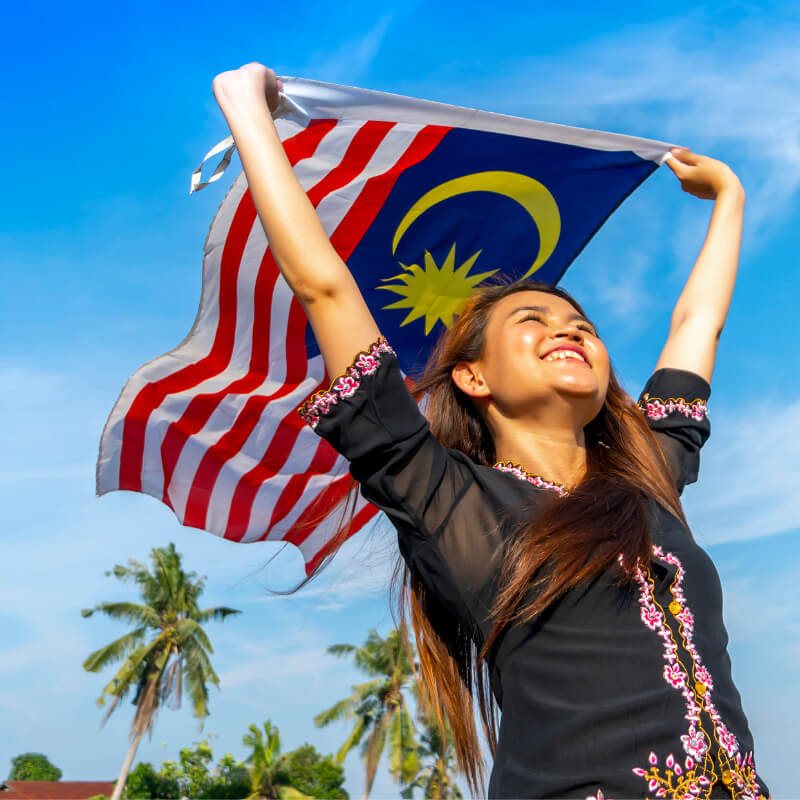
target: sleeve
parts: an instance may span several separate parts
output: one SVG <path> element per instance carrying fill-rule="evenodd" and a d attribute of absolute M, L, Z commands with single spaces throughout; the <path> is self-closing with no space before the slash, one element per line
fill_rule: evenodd
<path fill-rule="evenodd" d="M 367 351 L 357 355 L 347 372 L 333 381 L 329 390 L 312 396 L 299 411 L 308 424 L 350 462 L 350 472 L 360 485 L 362 495 L 385 513 L 398 531 L 398 543 L 403 558 L 449 611 L 462 615 L 465 607 L 492 576 L 502 542 L 498 525 L 502 510 L 495 507 L 476 466 L 464 453 L 443 447 L 432 434 L 427 421 L 409 391 L 392 348 L 382 337 Z"/>
<path fill-rule="evenodd" d="M 699 465 L 699 453 L 710 434 L 707 403 L 711 389 L 707 381 L 693 372 L 665 367 L 653 373 L 644 388 L 638 403 L 658 441 L 669 465 L 680 494 L 685 486 L 697 480 Z"/>

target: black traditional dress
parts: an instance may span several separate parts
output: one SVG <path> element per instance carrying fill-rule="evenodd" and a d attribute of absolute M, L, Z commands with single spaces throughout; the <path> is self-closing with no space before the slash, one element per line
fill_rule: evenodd
<path fill-rule="evenodd" d="M 493 693 L 502 711 L 498 745 L 489 786 L 490 798 L 766 797 L 769 791 L 754 770 L 752 738 L 731 673 L 718 573 L 711 560 L 676 517 L 652 501 L 649 508 L 654 557 L 650 567 L 637 569 L 635 587 L 619 587 L 611 570 L 571 590 L 530 623 L 515 626 L 505 634 L 490 663 Z M 351 462 L 351 471 L 366 498 L 384 511 L 396 528 L 402 557 L 446 611 L 451 623 L 480 646 L 492 629 L 489 618 L 505 543 L 521 521 L 564 489 L 511 464 L 477 465 L 464 454 L 440 445 L 407 388 L 392 348 L 381 338 L 324 392 L 316 394 L 300 411 L 305 420 Z M 710 432 L 707 416 L 708 383 L 695 373 L 663 368 L 650 377 L 639 403 L 666 456 L 679 491 L 698 476 L 699 451 Z"/>

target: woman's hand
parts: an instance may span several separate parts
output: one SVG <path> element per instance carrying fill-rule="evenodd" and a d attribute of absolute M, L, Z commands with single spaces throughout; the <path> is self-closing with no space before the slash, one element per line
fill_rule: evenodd
<path fill-rule="evenodd" d="M 744 191 L 738 178 L 731 168 L 721 161 L 705 156 L 693 153 L 687 148 L 676 148 L 670 150 L 672 158 L 666 158 L 666 164 L 680 180 L 683 191 L 702 199 L 716 199 L 721 193 L 734 193 L 744 195 Z"/>
<path fill-rule="evenodd" d="M 283 89 L 283 84 L 276 76 L 273 70 L 259 63 L 251 62 L 237 69 L 220 73 L 214 78 L 212 86 L 214 95 L 223 112 L 227 116 L 229 112 L 239 109 L 262 108 L 265 103 L 270 113 L 278 108 L 279 94 Z"/>

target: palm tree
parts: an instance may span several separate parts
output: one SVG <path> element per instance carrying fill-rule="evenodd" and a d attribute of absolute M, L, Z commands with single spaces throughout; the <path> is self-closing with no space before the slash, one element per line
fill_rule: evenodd
<path fill-rule="evenodd" d="M 411 799 L 415 788 L 423 788 L 423 800 L 460 800 L 464 797 L 455 781 L 454 774 L 457 770 L 455 749 L 450 730 L 446 722 L 444 732 L 434 715 L 422 716 L 423 728 L 419 750 L 420 757 L 424 760 L 414 780 L 407 784 L 401 794 L 402 798 Z"/>
<path fill-rule="evenodd" d="M 281 774 L 286 760 L 286 754 L 281 754 L 281 742 L 278 728 L 272 725 L 271 721 L 267 720 L 263 726 L 263 732 L 254 724 L 249 725 L 249 732 L 243 736 L 243 744 L 247 747 L 251 748 L 252 752 L 244 762 L 250 765 L 251 785 L 252 791 L 250 799 L 267 798 L 269 800 L 278 800 L 283 797 L 283 791 L 286 787 L 285 775 Z"/>
<path fill-rule="evenodd" d="M 380 759 L 388 738 L 389 744 L 389 769 L 396 780 L 409 783 L 418 772 L 419 764 L 414 722 L 407 703 L 405 693 L 409 685 L 414 692 L 414 675 L 408 652 L 400 632 L 394 628 L 385 639 L 372 629 L 362 647 L 340 644 L 329 647 L 328 652 L 340 657 L 352 655 L 355 665 L 366 674 L 374 677 L 365 683 L 353 686 L 353 693 L 316 717 L 313 722 L 320 728 L 338 720 L 353 720 L 353 728 L 336 755 L 337 762 L 342 763 L 350 751 L 360 743 L 366 776 L 364 798 L 368 797 L 374 781 Z"/>
<path fill-rule="evenodd" d="M 198 599 L 204 588 L 205 578 L 183 570 L 180 556 L 171 542 L 168 547 L 152 549 L 153 571 L 134 559 L 129 559 L 127 567 L 118 565 L 106 573 L 124 581 L 132 581 L 137 585 L 143 602 L 105 602 L 81 612 L 87 618 L 97 611 L 134 625 L 133 630 L 89 655 L 82 665 L 87 671 L 98 672 L 110 664 L 124 659 L 121 667 L 104 689 L 97 703 L 102 706 L 111 701 L 100 725 L 105 723 L 122 700 L 133 690 L 136 710 L 130 731 L 131 744 L 114 789 L 112 800 L 119 800 L 138 746 L 145 732 L 151 732 L 159 709 L 168 703 L 173 709 L 180 706 L 184 688 L 191 700 L 195 717 L 202 719 L 208 715 L 208 682 L 219 685 L 219 680 L 209 660 L 213 648 L 202 625 L 212 619 L 221 620 L 239 611 L 224 606 L 199 610 Z"/>

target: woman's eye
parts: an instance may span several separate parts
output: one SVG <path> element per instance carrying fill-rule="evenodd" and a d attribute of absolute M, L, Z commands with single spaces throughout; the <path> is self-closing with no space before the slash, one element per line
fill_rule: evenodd
<path fill-rule="evenodd" d="M 530 320 L 540 322 L 544 322 L 540 316 L 532 314 L 528 314 L 519 320 L 519 322 L 522 322 Z"/>
<path fill-rule="evenodd" d="M 596 336 L 596 332 L 595 331 L 591 326 L 583 324 L 577 326 L 579 329 L 584 331 L 594 336 Z"/>

